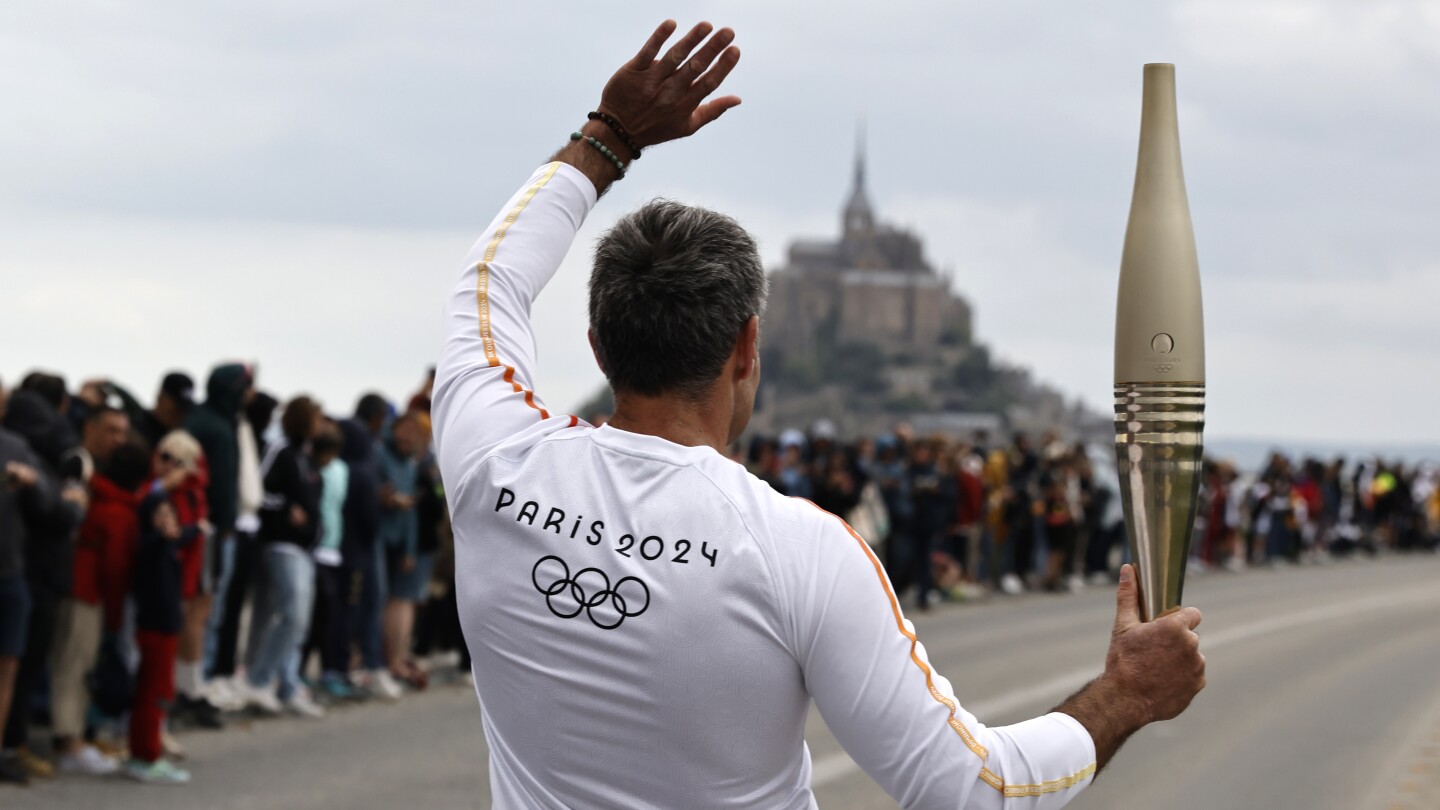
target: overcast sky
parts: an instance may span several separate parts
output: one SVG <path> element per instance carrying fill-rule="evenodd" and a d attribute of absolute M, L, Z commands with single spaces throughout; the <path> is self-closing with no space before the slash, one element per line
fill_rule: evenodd
<path fill-rule="evenodd" d="M 281 394 L 309 391 L 340 412 L 371 386 L 398 399 L 413 389 L 438 346 L 437 313 L 467 248 L 509 193 L 585 119 L 607 77 L 665 16 L 734 26 L 744 58 L 726 86 L 745 103 L 695 139 L 652 150 L 597 208 L 555 285 L 535 307 L 542 366 L 536 388 L 554 409 L 574 408 L 601 383 L 585 342 L 584 279 L 593 237 L 626 210 L 657 194 L 721 209 L 755 232 L 773 265 L 793 237 L 833 237 L 849 181 L 857 118 L 868 121 L 871 194 L 882 218 L 915 228 L 977 310 L 978 334 L 1000 355 L 1102 409 L 1110 396 L 1115 284 L 1133 177 L 1143 63 L 1176 62 L 1183 156 L 1205 288 L 1210 432 L 1218 436 L 1384 441 L 1440 441 L 1440 192 L 1440 2 L 1288 2 L 726 3 L 256 2 L 220 4 L 6 0 L 0 7 L 0 375 L 8 384 L 32 367 L 117 378 L 148 400 L 165 370 L 184 367 L 201 379 L 218 358 L 258 359 L 262 386 Z"/>

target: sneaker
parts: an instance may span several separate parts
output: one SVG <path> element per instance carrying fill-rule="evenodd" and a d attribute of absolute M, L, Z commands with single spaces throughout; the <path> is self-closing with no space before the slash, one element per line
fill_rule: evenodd
<path fill-rule="evenodd" d="M 331 701 L 335 703 L 356 700 L 358 697 L 357 690 L 348 683 L 344 676 L 337 673 L 331 672 L 322 676 L 318 685 L 320 692 Z"/>
<path fill-rule="evenodd" d="M 19 761 L 18 757 L 7 751 L 0 755 L 0 784 L 12 784 L 20 786 L 27 786 L 30 780 L 28 772 Z"/>
<path fill-rule="evenodd" d="M 14 750 L 13 755 L 18 764 L 22 767 L 31 778 L 46 779 L 54 776 L 54 766 L 47 760 L 35 754 L 25 747 L 21 747 Z"/>
<path fill-rule="evenodd" d="M 1012 573 L 1008 573 L 1003 576 L 1001 580 L 1001 588 L 1002 592 L 1008 595 L 1018 595 L 1024 591 L 1024 587 L 1022 582 L 1019 577 Z"/>
<path fill-rule="evenodd" d="M 109 740 L 102 738 L 97 738 L 90 744 L 103 755 L 120 762 L 126 759 L 128 753 L 127 744 L 121 740 Z"/>
<path fill-rule="evenodd" d="M 277 696 L 273 687 L 256 687 L 245 680 L 236 682 L 247 707 L 254 708 L 265 714 L 272 715 L 280 715 L 283 711 L 283 707 Z"/>
<path fill-rule="evenodd" d="M 397 701 L 403 696 L 403 689 L 387 670 L 380 669 L 372 672 L 370 679 L 370 687 L 376 696 L 389 701 Z"/>
<path fill-rule="evenodd" d="M 191 777 L 188 772 L 172 764 L 167 760 L 162 758 L 152 762 L 145 762 L 134 759 L 128 760 L 123 767 L 126 776 L 146 784 L 169 785 L 183 785 L 189 783 Z"/>
<path fill-rule="evenodd" d="M 202 728 L 214 730 L 223 729 L 224 723 L 220 709 L 204 697 L 196 698 L 182 695 L 177 697 L 175 708 L 172 714 L 173 719 L 178 722 L 187 723 Z"/>
<path fill-rule="evenodd" d="M 106 755 L 92 745 L 82 745 L 75 753 L 61 755 L 58 760 L 58 769 L 62 772 L 101 776 L 112 774 L 119 769 L 120 765 L 118 761 Z"/>
<path fill-rule="evenodd" d="M 303 690 L 297 690 L 291 698 L 284 702 L 284 708 L 289 712 L 303 718 L 316 719 L 323 719 L 326 715 L 326 710 L 312 700 L 308 693 Z"/>
<path fill-rule="evenodd" d="M 245 700 L 238 690 L 236 681 L 226 677 L 217 677 L 207 683 L 207 700 L 223 712 L 235 712 L 245 709 Z"/>

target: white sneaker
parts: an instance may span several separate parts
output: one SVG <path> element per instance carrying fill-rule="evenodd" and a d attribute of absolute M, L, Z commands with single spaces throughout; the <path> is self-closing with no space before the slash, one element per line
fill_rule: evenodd
<path fill-rule="evenodd" d="M 120 767 L 120 762 L 106 755 L 93 746 L 87 744 L 82 746 L 76 753 L 63 755 L 58 759 L 58 769 L 63 772 L 102 776 L 115 773 Z"/>
<path fill-rule="evenodd" d="M 255 687 L 246 680 L 240 680 L 236 683 L 244 702 L 245 706 L 255 708 L 267 714 L 276 715 L 283 713 L 284 708 L 276 695 L 274 686 L 260 687 Z"/>
<path fill-rule="evenodd" d="M 1013 573 L 1006 573 L 1001 580 L 1001 589 L 1005 594 L 1012 595 L 1017 595 L 1023 592 L 1024 587 L 1020 578 Z"/>
<path fill-rule="evenodd" d="M 217 678 L 207 682 L 207 699 L 214 705 L 223 711 L 230 712 L 242 710 L 245 706 L 245 699 L 238 689 L 236 681 L 229 678 Z"/>
<path fill-rule="evenodd" d="M 372 672 L 369 681 L 371 689 L 381 698 L 390 701 L 395 701 L 400 699 L 404 693 L 403 687 L 396 681 L 387 670 L 381 669 Z"/>
<path fill-rule="evenodd" d="M 313 701 L 309 694 L 303 690 L 297 690 L 291 698 L 284 703 L 284 708 L 291 713 L 304 718 L 315 719 L 323 719 L 326 715 L 326 710 Z"/>

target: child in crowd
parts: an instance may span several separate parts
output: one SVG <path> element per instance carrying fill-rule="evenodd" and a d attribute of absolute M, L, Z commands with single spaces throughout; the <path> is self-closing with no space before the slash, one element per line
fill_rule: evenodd
<path fill-rule="evenodd" d="M 200 535 L 198 527 L 182 528 L 176 509 L 163 489 L 156 487 L 144 499 L 139 510 L 142 534 L 132 573 L 132 592 L 136 607 L 136 644 L 140 653 L 140 665 L 136 677 L 130 725 L 130 746 L 132 758 L 125 764 L 126 775 L 143 782 L 157 784 L 186 784 L 190 774 L 163 758 L 162 730 L 166 709 L 174 699 L 175 689 L 174 673 L 178 639 L 182 624 L 182 576 L 181 551 L 196 542 Z"/>

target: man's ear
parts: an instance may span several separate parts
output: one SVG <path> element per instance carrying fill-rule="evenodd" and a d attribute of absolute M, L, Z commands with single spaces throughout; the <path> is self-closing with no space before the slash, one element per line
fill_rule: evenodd
<path fill-rule="evenodd" d="M 759 330 L 759 316 L 751 316 L 749 320 L 743 325 L 738 335 L 734 352 L 736 380 L 748 379 L 757 373 L 759 361 L 758 354 Z"/>
<path fill-rule="evenodd" d="M 592 330 L 587 330 L 587 337 L 598 367 L 599 367 L 602 373 L 608 377 L 603 361 Z"/>

